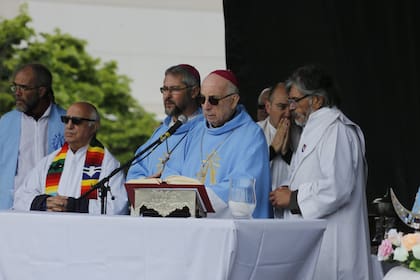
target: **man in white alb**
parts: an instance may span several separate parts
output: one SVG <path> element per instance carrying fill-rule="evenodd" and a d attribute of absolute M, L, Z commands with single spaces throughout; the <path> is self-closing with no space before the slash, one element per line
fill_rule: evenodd
<path fill-rule="evenodd" d="M 338 108 L 338 97 L 332 78 L 317 66 L 309 65 L 298 68 L 285 84 L 289 95 L 289 102 L 293 121 L 303 128 L 297 148 L 292 156 L 289 185 L 278 188 L 270 194 L 270 199 L 274 207 L 284 208 L 284 219 L 309 219 L 318 218 L 327 220 L 327 226 L 323 239 L 314 278 L 318 280 L 366 280 L 371 279 L 370 262 L 370 244 L 365 191 L 367 176 L 367 164 L 365 158 L 365 145 L 363 133 L 359 127 L 345 116 Z"/>
<path fill-rule="evenodd" d="M 15 210 L 27 210 L 91 213 L 97 214 L 101 213 L 101 201 L 97 190 L 90 192 L 92 186 L 119 167 L 119 163 L 112 155 L 96 138 L 96 134 L 99 128 L 100 122 L 99 114 L 94 106 L 86 102 L 77 102 L 70 106 L 65 115 L 60 117 L 65 126 L 65 142 L 62 147 L 44 158 L 38 163 L 25 179 L 24 185 L 16 192 L 14 206 Z M 121 171 L 110 179 L 109 186 L 112 192 L 113 199 L 108 194 L 106 212 L 108 214 L 126 214 L 128 210 L 128 203 L 127 194 L 124 186 L 125 176 Z"/>

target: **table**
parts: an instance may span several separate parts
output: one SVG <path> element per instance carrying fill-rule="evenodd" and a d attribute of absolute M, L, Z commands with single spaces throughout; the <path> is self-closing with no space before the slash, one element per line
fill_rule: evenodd
<path fill-rule="evenodd" d="M 322 220 L 305 220 L 293 221 L 271 220 L 238 220 L 175 218 L 151 218 L 124 216 L 97 216 L 78 214 L 64 214 L 40 212 L 23 213 L 8 211 L 0 213 L 0 279 L 14 280 L 29 279 L 102 279 L 148 279 L 153 280 L 166 279 L 206 279 L 210 280 L 225 279 L 239 280 L 250 279 L 312 279 L 326 222 Z"/>
<path fill-rule="evenodd" d="M 385 280 L 419 280 L 420 278 L 420 273 L 418 272 L 413 271 L 407 268 L 400 266 L 396 266 L 391 269 L 386 273 L 384 278 L 382 279 Z"/>

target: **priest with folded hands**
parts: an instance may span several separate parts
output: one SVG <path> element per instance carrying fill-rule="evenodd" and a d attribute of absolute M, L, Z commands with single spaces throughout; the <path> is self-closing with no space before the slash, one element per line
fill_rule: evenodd
<path fill-rule="evenodd" d="M 42 159 L 27 176 L 23 186 L 15 193 L 14 209 L 25 211 L 32 210 L 45 211 L 90 213 L 97 214 L 101 213 L 101 203 L 98 190 L 90 191 L 93 185 L 108 175 L 120 165 L 110 152 L 95 138 L 100 124 L 100 118 L 97 110 L 92 104 L 85 102 L 77 102 L 70 106 L 66 115 L 60 117 L 65 126 L 65 142 L 62 147 Z M 109 186 L 112 194 L 107 195 L 106 214 L 126 214 L 128 210 L 127 194 L 124 185 L 125 178 L 123 172 L 119 172 L 109 180 Z"/>

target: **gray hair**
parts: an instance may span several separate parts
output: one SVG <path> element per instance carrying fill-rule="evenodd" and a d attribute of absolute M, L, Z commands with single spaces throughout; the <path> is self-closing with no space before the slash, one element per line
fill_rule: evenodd
<path fill-rule="evenodd" d="M 257 99 L 258 104 L 261 104 L 265 95 L 267 96 L 267 99 L 269 99 L 270 93 L 272 91 L 272 87 L 266 87 L 268 88 L 264 88 L 261 92 L 258 97 L 258 101 Z"/>
<path fill-rule="evenodd" d="M 298 91 L 304 95 L 317 96 L 322 96 L 324 101 L 323 102 L 322 107 L 331 107 L 335 106 L 339 107 L 340 103 L 340 99 L 336 88 L 333 81 L 332 77 L 327 74 L 323 69 L 315 65 L 306 65 L 296 69 L 286 82 L 286 90 L 289 94 L 292 86 L 295 86 Z"/>
<path fill-rule="evenodd" d="M 233 82 L 228 81 L 227 86 L 227 94 L 234 93 L 240 94 L 239 93 L 239 88 L 232 83 Z"/>
<path fill-rule="evenodd" d="M 96 120 L 97 123 L 100 123 L 100 115 L 97 109 L 93 104 L 87 103 L 91 109 L 92 110 L 91 113 L 90 118 Z"/>
<path fill-rule="evenodd" d="M 200 77 L 197 70 L 191 66 L 190 65 L 180 64 L 181 65 L 177 65 L 169 67 L 165 72 L 165 76 L 169 74 L 176 75 L 180 75 L 182 78 L 182 82 L 187 86 L 191 87 L 196 86 L 200 86 L 201 80 L 200 82 Z"/>

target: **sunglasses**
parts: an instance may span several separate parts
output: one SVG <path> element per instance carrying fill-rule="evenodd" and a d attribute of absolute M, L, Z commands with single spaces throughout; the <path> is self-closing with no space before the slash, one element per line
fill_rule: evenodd
<path fill-rule="evenodd" d="M 71 120 L 74 125 L 79 125 L 84 121 L 89 121 L 94 122 L 97 120 L 90 119 L 79 117 L 63 116 L 61 116 L 61 121 L 65 124 L 66 124 Z"/>
<path fill-rule="evenodd" d="M 210 96 L 208 97 L 208 101 L 210 104 L 215 106 L 219 104 L 220 101 L 226 98 L 235 94 L 237 93 L 231 93 L 222 97 Z M 205 103 L 206 99 L 206 97 L 202 95 L 201 94 L 198 98 L 200 103 L 203 104 Z"/>

